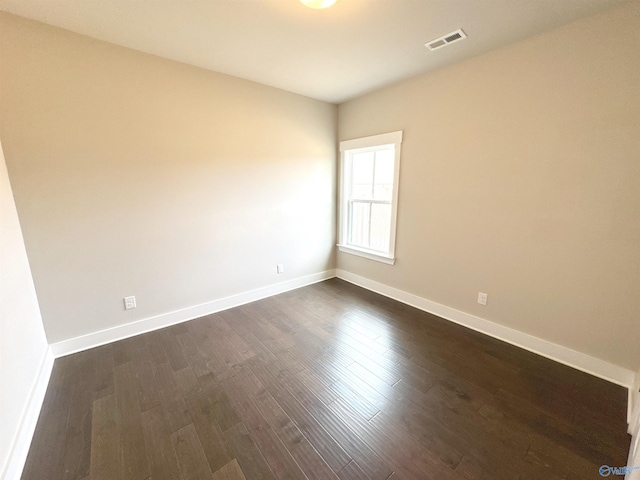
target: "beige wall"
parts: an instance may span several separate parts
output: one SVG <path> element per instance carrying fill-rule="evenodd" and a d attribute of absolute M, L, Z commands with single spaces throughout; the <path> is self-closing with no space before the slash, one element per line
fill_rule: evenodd
<path fill-rule="evenodd" d="M 246 81 L 147 55 L 10 15 L 0 13 L 0 132 L 48 339 L 50 343 L 207 302 L 238 293 L 334 268 L 336 106 Z M 139 308 L 124 312 L 122 297 L 135 294 Z M 274 273 L 277 262 L 285 265 L 284 275 Z"/>
<path fill-rule="evenodd" d="M 343 140 L 403 129 L 396 266 L 390 266 L 342 253 L 337 256 L 339 268 L 565 346 L 636 371 L 640 361 L 640 85 L 640 2 L 635 2 L 437 72 L 397 84 L 339 106 L 339 140 Z M 478 290 L 490 294 L 486 308 L 476 303 Z"/>
<path fill-rule="evenodd" d="M 0 478 L 9 478 L 16 473 L 17 466 L 10 467 L 10 461 L 17 462 L 11 456 L 17 446 L 21 432 L 30 427 L 24 425 L 26 410 L 33 400 L 35 384 L 39 376 L 47 350 L 47 344 L 26 251 L 4 159 L 0 145 L 0 387 Z M 26 456 L 26 451 L 18 453 Z"/>
<path fill-rule="evenodd" d="M 336 107 L 246 81 L 146 55 L 0 12 L 0 130 L 49 342 L 55 342 L 334 267 Z M 339 106 L 339 140 L 403 129 L 404 134 L 396 265 L 392 267 L 339 253 L 338 267 L 632 369 L 638 368 L 640 292 L 640 65 L 639 1 L 446 69 L 384 89 Z M 136 294 L 138 309 L 124 312 L 121 297 Z M 477 291 L 489 292 L 489 306 L 476 304 Z M 275 263 L 285 263 L 286 274 L 275 276 Z"/>

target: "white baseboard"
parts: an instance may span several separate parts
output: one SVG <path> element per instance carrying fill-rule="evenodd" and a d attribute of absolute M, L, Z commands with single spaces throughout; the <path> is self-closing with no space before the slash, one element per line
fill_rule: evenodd
<path fill-rule="evenodd" d="M 339 278 L 372 291 L 480 332 L 619 385 L 629 388 L 629 416 L 632 407 L 640 402 L 637 387 L 640 382 L 640 374 L 619 366 L 490 321 L 437 303 L 369 279 L 339 269 L 325 271 L 216 300 L 202 304 L 85 335 L 50 345 L 43 358 L 37 379 L 31 391 L 19 430 L 12 445 L 8 460 L 0 474 L 0 478 L 6 480 L 19 479 L 23 469 L 47 388 L 55 358 L 67 355 L 221 311 L 335 277 Z"/>
<path fill-rule="evenodd" d="M 37 377 L 32 387 L 26 402 L 26 407 L 19 425 L 18 431 L 10 448 L 7 462 L 0 473 L 0 479 L 7 480 L 17 480 L 21 477 L 39 416 L 44 399 L 54 363 L 54 358 L 50 347 L 47 347 L 39 368 Z"/>
<path fill-rule="evenodd" d="M 574 368 L 629 389 L 633 384 L 636 375 L 633 371 L 560 345 L 539 338 L 499 324 L 426 299 L 366 278 L 343 270 L 337 269 L 335 275 L 339 278 L 372 291 L 464 326 Z"/>
<path fill-rule="evenodd" d="M 281 293 L 325 280 L 336 276 L 336 270 L 328 270 L 249 291 L 179 310 L 144 319 L 134 322 L 117 326 L 59 342 L 53 343 L 51 347 L 54 357 L 57 358 L 120 340 L 197 318 L 235 307 Z"/>

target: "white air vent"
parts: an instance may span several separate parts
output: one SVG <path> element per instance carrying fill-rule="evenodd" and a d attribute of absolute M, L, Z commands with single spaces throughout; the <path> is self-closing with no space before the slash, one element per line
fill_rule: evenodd
<path fill-rule="evenodd" d="M 432 51 L 443 47 L 457 41 L 467 38 L 467 37 L 462 28 L 455 31 L 433 40 L 424 44 L 424 45 Z"/>

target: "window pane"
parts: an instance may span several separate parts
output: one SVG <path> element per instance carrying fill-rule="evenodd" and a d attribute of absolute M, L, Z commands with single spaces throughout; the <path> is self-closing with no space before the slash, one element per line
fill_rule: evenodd
<path fill-rule="evenodd" d="M 375 159 L 375 175 L 374 198 L 377 199 L 386 200 L 390 201 L 392 196 L 394 175 L 394 149 L 387 149 L 376 152 Z"/>
<path fill-rule="evenodd" d="M 351 202 L 349 242 L 350 244 L 365 247 L 369 247 L 369 234 L 370 228 L 369 221 L 371 204 L 367 202 Z"/>
<path fill-rule="evenodd" d="M 373 182 L 374 152 L 365 152 L 352 155 L 352 176 L 351 180 L 352 184 L 351 189 L 351 195 L 355 198 L 370 198 L 373 194 Z"/>
<path fill-rule="evenodd" d="M 372 186 L 369 182 L 369 184 L 353 184 L 351 191 L 351 198 L 358 199 L 370 199 L 372 194 Z"/>
<path fill-rule="evenodd" d="M 396 206 L 393 199 L 397 196 L 398 180 L 397 175 L 400 165 L 400 150 L 402 139 L 402 132 L 398 131 L 385 134 L 340 142 L 341 164 L 339 245 L 342 251 L 389 263 L 388 259 L 393 259 L 395 252 L 390 250 L 395 243 L 390 234 L 396 230 L 395 221 Z M 354 248 L 341 248 L 350 246 Z"/>
<path fill-rule="evenodd" d="M 391 217 L 391 204 L 372 204 L 370 232 L 371 231 L 369 248 L 381 251 L 388 252 L 389 248 Z"/>

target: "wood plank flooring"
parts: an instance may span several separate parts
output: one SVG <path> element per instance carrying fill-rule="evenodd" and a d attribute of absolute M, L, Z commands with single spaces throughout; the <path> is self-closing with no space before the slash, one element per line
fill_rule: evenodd
<path fill-rule="evenodd" d="M 630 439 L 626 433 L 626 390 L 339 280 L 334 279 L 250 304 L 56 360 L 51 380 L 22 478 L 26 480 L 200 479 L 231 480 L 282 479 L 360 479 L 383 480 L 418 479 L 597 479 L 599 465 L 624 466 Z"/>

